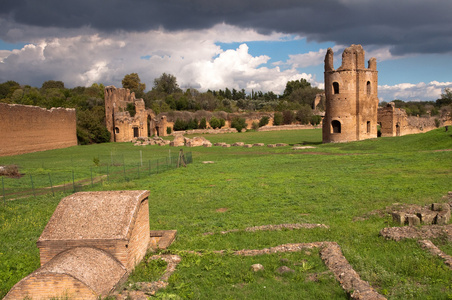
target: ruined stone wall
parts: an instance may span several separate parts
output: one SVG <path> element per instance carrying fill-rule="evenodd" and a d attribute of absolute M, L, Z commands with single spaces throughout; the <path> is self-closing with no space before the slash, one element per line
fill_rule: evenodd
<path fill-rule="evenodd" d="M 44 108 L 34 106 L 0 103 L 0 156 L 14 155 L 27 153 L 68 147 L 77 145 L 76 126 L 76 109 L 54 108 L 48 110 Z"/>
<path fill-rule="evenodd" d="M 378 108 L 378 113 L 377 122 L 379 123 L 382 137 L 391 136 L 400 136 L 404 134 L 407 130 L 408 125 L 406 112 L 402 109 L 396 108 L 393 102 L 392 102 L 387 105 L 383 107 Z"/>
<path fill-rule="evenodd" d="M 377 137 L 378 77 L 378 73 L 376 69 L 376 60 L 372 57 L 368 63 L 368 69 L 364 65 L 364 51 L 361 45 L 352 45 L 344 50 L 342 57 L 342 65 L 335 71 L 333 64 L 333 52 L 331 48 L 327 51 L 325 58 L 325 112 L 325 116 L 323 124 L 323 143 L 336 142 L 344 142 L 360 140 Z"/>
<path fill-rule="evenodd" d="M 166 127 L 162 130 L 163 126 L 160 126 L 161 121 L 155 119 L 155 113 L 150 109 L 146 109 L 143 99 L 136 99 L 135 94 L 128 89 L 121 88 L 117 88 L 113 86 L 109 86 L 105 88 L 105 102 L 106 126 L 111 134 L 111 142 L 129 142 L 138 137 L 146 137 L 157 134 L 160 136 L 166 136 Z M 127 110 L 128 103 L 134 105 L 136 113 L 133 118 Z"/>
<path fill-rule="evenodd" d="M 394 103 L 392 102 L 383 107 L 378 108 L 378 122 L 380 125 L 381 135 L 382 137 L 391 136 L 401 136 L 409 134 L 415 134 L 429 131 L 437 128 L 435 122 L 435 117 L 427 117 L 407 116 L 405 110 L 400 108 L 396 108 Z"/>

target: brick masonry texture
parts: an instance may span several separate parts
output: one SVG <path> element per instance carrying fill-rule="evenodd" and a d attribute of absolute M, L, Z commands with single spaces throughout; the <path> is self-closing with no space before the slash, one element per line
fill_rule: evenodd
<path fill-rule="evenodd" d="M 10 104 L 0 103 L 0 156 L 14 155 L 47 150 L 63 148 L 77 145 L 76 126 L 76 113 L 75 109 L 53 108 L 49 110 L 34 106 Z"/>

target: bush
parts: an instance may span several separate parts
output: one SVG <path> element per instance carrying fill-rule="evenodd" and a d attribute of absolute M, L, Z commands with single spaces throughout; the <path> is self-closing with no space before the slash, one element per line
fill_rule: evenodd
<path fill-rule="evenodd" d="M 312 115 L 311 120 L 312 121 L 310 121 L 312 125 L 319 125 L 320 123 L 322 118 L 320 117 L 322 116 L 316 115 Z"/>
<path fill-rule="evenodd" d="M 219 119 L 215 117 L 212 117 L 210 121 L 209 122 L 210 126 L 214 129 L 223 127 L 224 125 L 225 127 L 225 120 L 223 118 L 219 118 Z"/>
<path fill-rule="evenodd" d="M 166 130 L 166 131 L 169 136 L 172 132 L 172 131 L 171 127 L 167 127 Z"/>
<path fill-rule="evenodd" d="M 269 117 L 267 116 L 263 116 L 260 120 L 258 126 L 258 127 L 262 127 L 266 125 L 268 125 L 269 121 Z"/>
<path fill-rule="evenodd" d="M 174 124 L 173 129 L 175 131 L 181 131 L 186 130 L 187 126 L 187 123 L 184 121 L 180 119 L 176 119 L 176 120 Z"/>
<path fill-rule="evenodd" d="M 283 112 L 283 123 L 287 125 L 289 125 L 293 123 L 295 119 L 294 112 L 290 110 L 287 110 Z"/>
<path fill-rule="evenodd" d="M 437 118 L 435 118 L 434 122 L 435 120 L 435 125 L 438 129 L 440 127 L 441 123 L 441 121 Z"/>
<path fill-rule="evenodd" d="M 241 132 L 243 128 L 247 128 L 247 124 L 245 119 L 237 117 L 233 119 L 231 123 L 231 128 L 233 128 L 237 129 L 238 132 Z"/>
<path fill-rule="evenodd" d="M 273 125 L 277 126 L 278 125 L 282 125 L 283 123 L 283 116 L 281 112 L 275 112 L 274 117 Z"/>
<path fill-rule="evenodd" d="M 207 127 L 207 122 L 205 117 L 203 117 L 200 122 L 199 124 L 199 128 L 202 129 L 206 129 Z"/>
<path fill-rule="evenodd" d="M 308 124 L 310 123 L 315 124 L 312 122 L 312 118 L 313 116 L 311 107 L 310 107 L 306 105 L 297 111 L 296 115 L 296 119 L 302 124 Z"/>
<path fill-rule="evenodd" d="M 254 130 L 258 130 L 259 128 L 260 127 L 258 122 L 253 122 L 252 125 L 252 129 Z"/>
<path fill-rule="evenodd" d="M 220 127 L 220 123 L 219 119 L 215 118 L 217 117 L 212 117 L 209 122 L 210 126 L 214 129 L 218 128 Z"/>

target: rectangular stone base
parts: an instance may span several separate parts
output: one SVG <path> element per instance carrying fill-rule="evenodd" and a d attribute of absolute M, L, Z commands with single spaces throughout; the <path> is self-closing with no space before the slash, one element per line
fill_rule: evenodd
<path fill-rule="evenodd" d="M 150 233 L 150 243 L 149 248 L 157 250 L 158 249 L 165 249 L 171 245 L 175 238 L 177 233 L 177 230 L 151 230 Z"/>

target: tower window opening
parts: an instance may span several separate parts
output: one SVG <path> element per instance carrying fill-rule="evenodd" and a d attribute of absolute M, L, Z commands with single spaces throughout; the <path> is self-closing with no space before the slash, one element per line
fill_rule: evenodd
<path fill-rule="evenodd" d="M 367 133 L 369 134 L 371 131 L 371 122 L 369 121 L 367 121 Z"/>
<path fill-rule="evenodd" d="M 333 82 L 333 94 L 339 94 L 339 83 L 337 82 Z"/>
<path fill-rule="evenodd" d="M 333 133 L 341 133 L 341 123 L 337 120 L 333 120 L 331 123 L 333 131 Z"/>
<path fill-rule="evenodd" d="M 370 96 L 371 94 L 371 85 L 370 81 L 367 81 L 367 95 Z"/>

